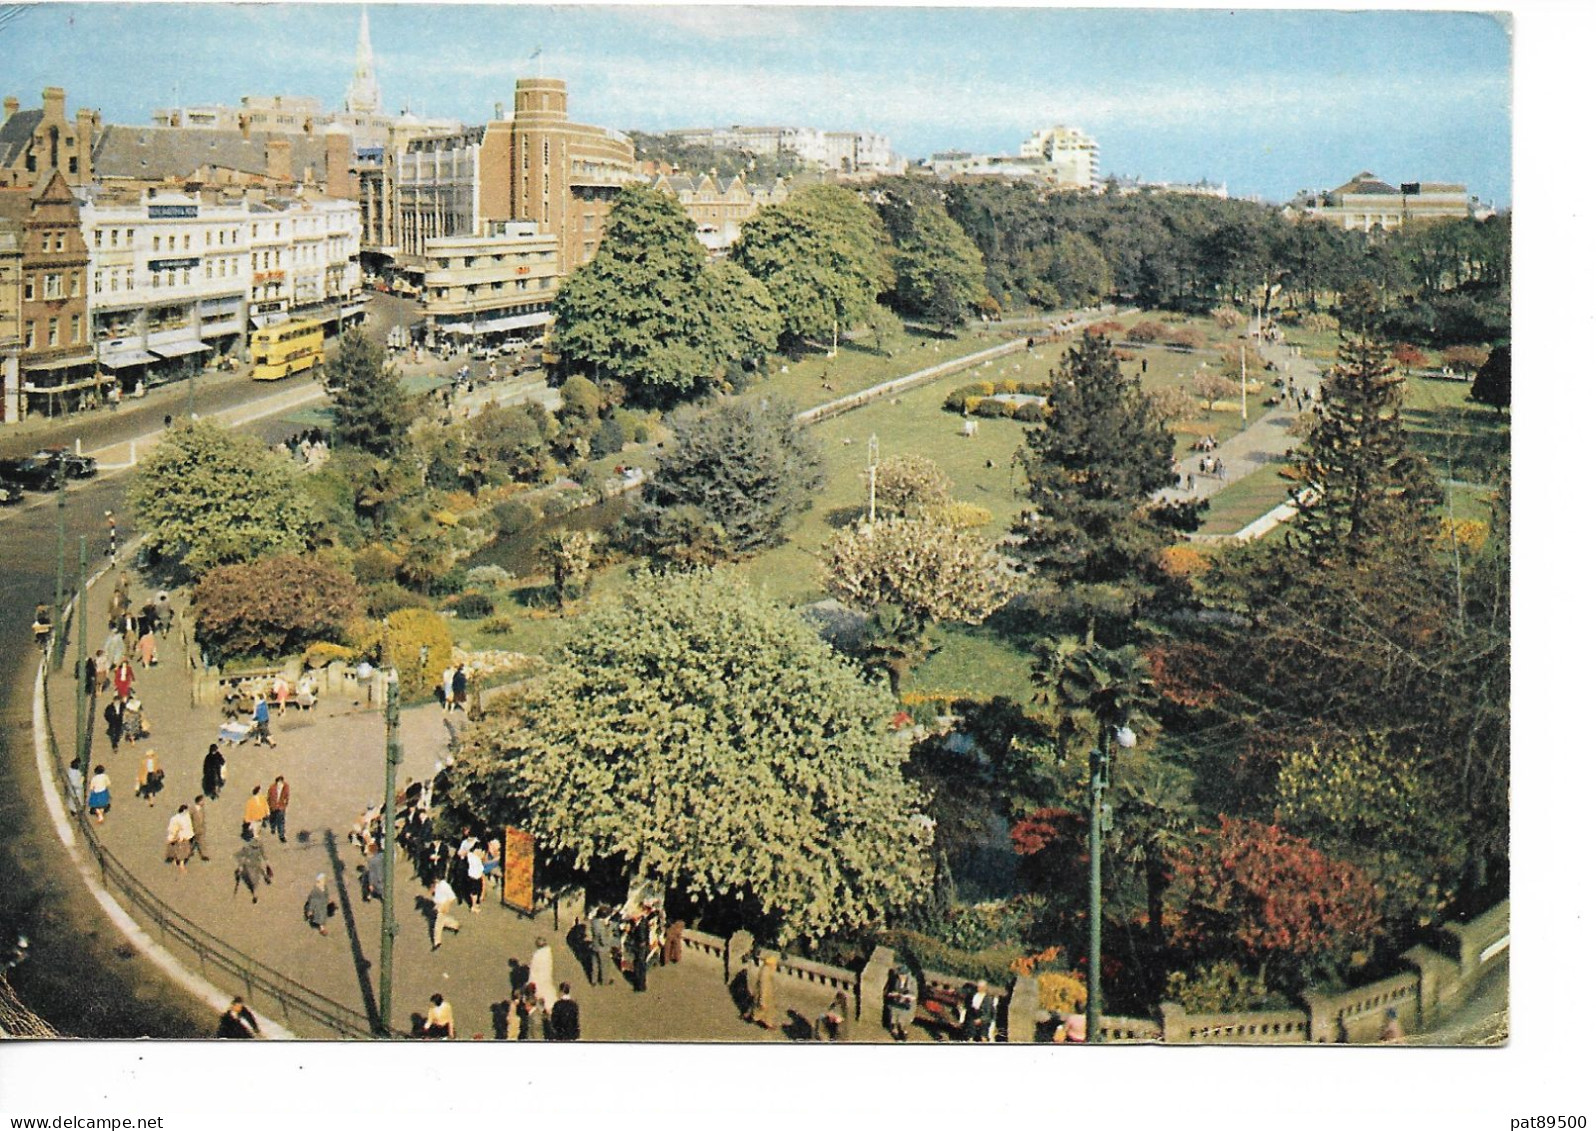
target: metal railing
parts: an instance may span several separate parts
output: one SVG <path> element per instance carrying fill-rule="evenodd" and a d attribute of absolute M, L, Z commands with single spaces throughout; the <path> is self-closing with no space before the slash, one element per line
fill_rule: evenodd
<path fill-rule="evenodd" d="M 252 1006 L 270 1002 L 282 1023 L 291 1026 L 298 1019 L 308 1019 L 343 1038 L 368 1040 L 380 1035 L 377 1020 L 364 1012 L 334 1000 L 227 943 L 163 901 L 105 846 L 99 837 L 85 806 L 88 774 L 84 774 L 83 795 L 74 799 L 78 834 L 100 869 L 102 883 L 153 924 L 163 944 L 179 942 L 197 959 L 202 976 L 218 971 L 238 980 Z M 61 796 L 72 796 L 51 711 L 49 690 L 50 664 L 44 663 L 44 716 L 55 786 Z M 75 600 L 62 616 L 63 636 L 71 631 Z M 74 696 L 84 694 L 80 672 L 69 674 Z M 94 697 L 90 697 L 89 721 L 92 730 Z"/>

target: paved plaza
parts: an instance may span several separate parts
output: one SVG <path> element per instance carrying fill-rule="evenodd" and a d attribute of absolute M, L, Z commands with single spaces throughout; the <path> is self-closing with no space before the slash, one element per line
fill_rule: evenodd
<path fill-rule="evenodd" d="M 321 994 L 371 1017 L 376 1015 L 381 904 L 362 901 L 356 867 L 361 858 L 346 836 L 356 818 L 383 794 L 385 724 L 381 710 L 358 702 L 323 700 L 313 710 L 272 717 L 276 749 L 251 743 L 225 748 L 228 781 L 217 801 L 207 803 L 207 862 L 195 855 L 184 874 L 164 861 L 165 828 L 176 807 L 200 794 L 202 760 L 223 719 L 219 706 L 190 706 L 189 680 L 177 629 L 162 642 L 160 662 L 151 670 L 137 667 L 135 690 L 151 723 L 151 737 L 111 752 L 103 719 L 95 717 L 89 766 L 104 764 L 112 780 L 112 809 L 98 830 L 107 848 L 165 903 L 226 942 Z M 742 1021 L 718 959 L 688 947 L 679 965 L 653 969 L 646 993 L 636 993 L 613 968 L 606 986 L 588 986 L 577 951 L 566 940 L 571 922 L 555 923 L 552 910 L 528 918 L 499 904 L 491 888 L 479 913 L 456 909 L 462 929 L 432 952 L 425 892 L 403 854 L 395 863 L 394 1028 L 409 1031 L 411 1015 L 424 1013 L 432 993 L 443 993 L 455 1009 L 458 1039 L 493 1038 L 511 989 L 511 963 L 527 963 L 540 935 L 554 948 L 555 981 L 570 981 L 581 1010 L 582 1039 L 616 1041 L 785 1041 L 802 1029 L 764 1031 Z M 257 783 L 264 791 L 280 773 L 291 786 L 286 845 L 263 833 L 275 879 L 252 905 L 247 889 L 234 890 L 233 871 L 245 800 Z M 440 708 L 431 705 L 402 711 L 400 784 L 432 775 L 446 755 L 447 736 Z M 831 991 L 784 977 L 779 1005 L 809 1019 L 825 1011 Z M 325 873 L 337 911 L 324 938 L 304 921 L 301 909 L 318 873 Z M 51 709 L 61 746 L 70 748 L 73 708 L 69 667 L 50 681 Z M 167 777 L 152 806 L 135 796 L 135 766 L 149 748 L 157 752 Z M 311 1018 L 286 1014 L 263 994 L 252 1004 L 302 1038 L 332 1035 Z M 111 582 L 104 580 L 89 594 L 90 653 L 101 644 Z M 228 994 L 245 988 L 212 969 L 201 972 Z M 199 970 L 190 951 L 178 944 L 169 948 L 188 967 Z M 158 942 L 162 936 L 147 917 L 138 920 Z M 135 582 L 135 608 L 150 591 Z"/>

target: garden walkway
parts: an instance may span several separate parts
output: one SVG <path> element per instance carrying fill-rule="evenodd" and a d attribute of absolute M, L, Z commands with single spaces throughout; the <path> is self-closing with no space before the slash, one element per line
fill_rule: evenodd
<path fill-rule="evenodd" d="M 163 862 L 164 832 L 169 815 L 200 792 L 200 764 L 222 718 L 214 706 L 193 707 L 176 631 L 162 643 L 163 663 L 137 671 L 136 689 L 151 720 L 152 738 L 111 753 L 102 719 L 94 722 L 90 763 L 104 763 L 112 780 L 113 807 L 99 831 L 107 848 L 164 902 L 229 944 L 320 993 L 371 1017 L 375 1015 L 381 903 L 360 900 L 356 851 L 345 837 L 356 815 L 382 796 L 384 743 L 383 712 L 356 702 L 321 702 L 311 711 L 274 717 L 275 749 L 250 744 L 226 749 L 228 785 L 208 809 L 209 862 L 193 858 L 185 875 Z M 487 897 L 479 914 L 456 911 L 463 928 L 432 952 L 423 891 L 406 860 L 396 861 L 395 1027 L 408 1029 L 410 1015 L 425 1012 L 431 993 L 440 992 L 454 1005 L 460 1038 L 495 1035 L 495 1007 L 509 996 L 511 960 L 527 961 L 540 934 L 555 947 L 555 979 L 572 981 L 580 1005 L 583 1040 L 720 1041 L 782 1041 L 792 1034 L 743 1024 L 716 959 L 688 949 L 680 965 L 654 971 L 646 994 L 635 993 L 617 975 L 604 987 L 588 987 L 576 953 L 547 910 L 530 920 Z M 267 788 L 278 773 L 291 785 L 287 844 L 265 841 L 276 879 L 252 905 L 246 891 L 234 892 L 232 855 L 237 849 L 244 802 L 254 784 Z M 400 783 L 435 772 L 447 750 L 441 710 L 429 705 L 402 712 Z M 324 938 L 303 922 L 301 908 L 317 874 L 324 873 L 339 910 Z M 156 750 L 166 771 L 165 788 L 151 807 L 134 796 L 135 765 L 146 748 Z M 794 980 L 781 986 L 781 1006 L 813 1019 L 829 1004 L 830 992 Z M 70 748 L 74 683 L 65 672 L 50 681 L 51 708 L 61 746 Z M 324 1038 L 330 1034 L 303 1016 L 284 1018 L 268 999 L 253 1004 L 301 1037 Z M 101 625 L 110 587 L 102 582 L 89 596 L 90 624 Z M 244 992 L 211 967 L 204 974 L 226 993 Z M 171 950 L 184 965 L 197 970 L 189 952 L 174 944 Z M 153 937 L 160 933 L 149 920 L 136 916 Z M 91 630 L 90 652 L 102 643 Z"/>

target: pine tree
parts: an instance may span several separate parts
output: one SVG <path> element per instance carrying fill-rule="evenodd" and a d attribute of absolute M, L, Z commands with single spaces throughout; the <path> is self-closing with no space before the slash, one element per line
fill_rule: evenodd
<path fill-rule="evenodd" d="M 1407 541 L 1433 530 L 1438 489 L 1422 458 L 1410 452 L 1400 414 L 1404 382 L 1391 360 L 1390 345 L 1375 333 L 1375 308 L 1362 291 L 1349 293 L 1343 312 L 1339 360 L 1322 382 L 1323 415 L 1306 442 L 1299 468 L 1300 480 L 1310 491 L 1291 530 L 1290 546 L 1315 565 L 1333 561 L 1356 562 L 1371 553 L 1377 541 Z"/>
<path fill-rule="evenodd" d="M 1172 482 L 1173 438 L 1158 421 L 1136 377 L 1123 376 L 1106 338 L 1089 334 L 1065 355 L 1063 367 L 1053 371 L 1045 423 L 1028 432 L 1022 454 L 1035 513 L 1016 528 L 1026 541 L 1019 551 L 1056 590 L 1056 605 L 1083 618 L 1088 636 L 1101 617 L 1127 618 L 1148 588 L 1139 578 L 1151 575 L 1153 553 L 1174 539 L 1170 531 L 1153 520 L 1149 505 L 1151 495 Z"/>
<path fill-rule="evenodd" d="M 325 383 L 333 402 L 334 434 L 339 443 L 355 447 L 382 459 L 392 458 L 402 446 L 414 414 L 413 402 L 400 388 L 397 373 L 385 364 L 381 347 L 363 331 L 353 330 L 344 334 L 337 353 L 326 369 Z"/>

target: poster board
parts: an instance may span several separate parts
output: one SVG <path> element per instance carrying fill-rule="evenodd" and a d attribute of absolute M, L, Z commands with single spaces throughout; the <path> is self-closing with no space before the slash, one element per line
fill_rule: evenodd
<path fill-rule="evenodd" d="M 535 845 L 533 836 L 528 832 L 511 827 L 505 827 L 504 840 L 502 904 L 529 916 L 534 913 Z"/>

